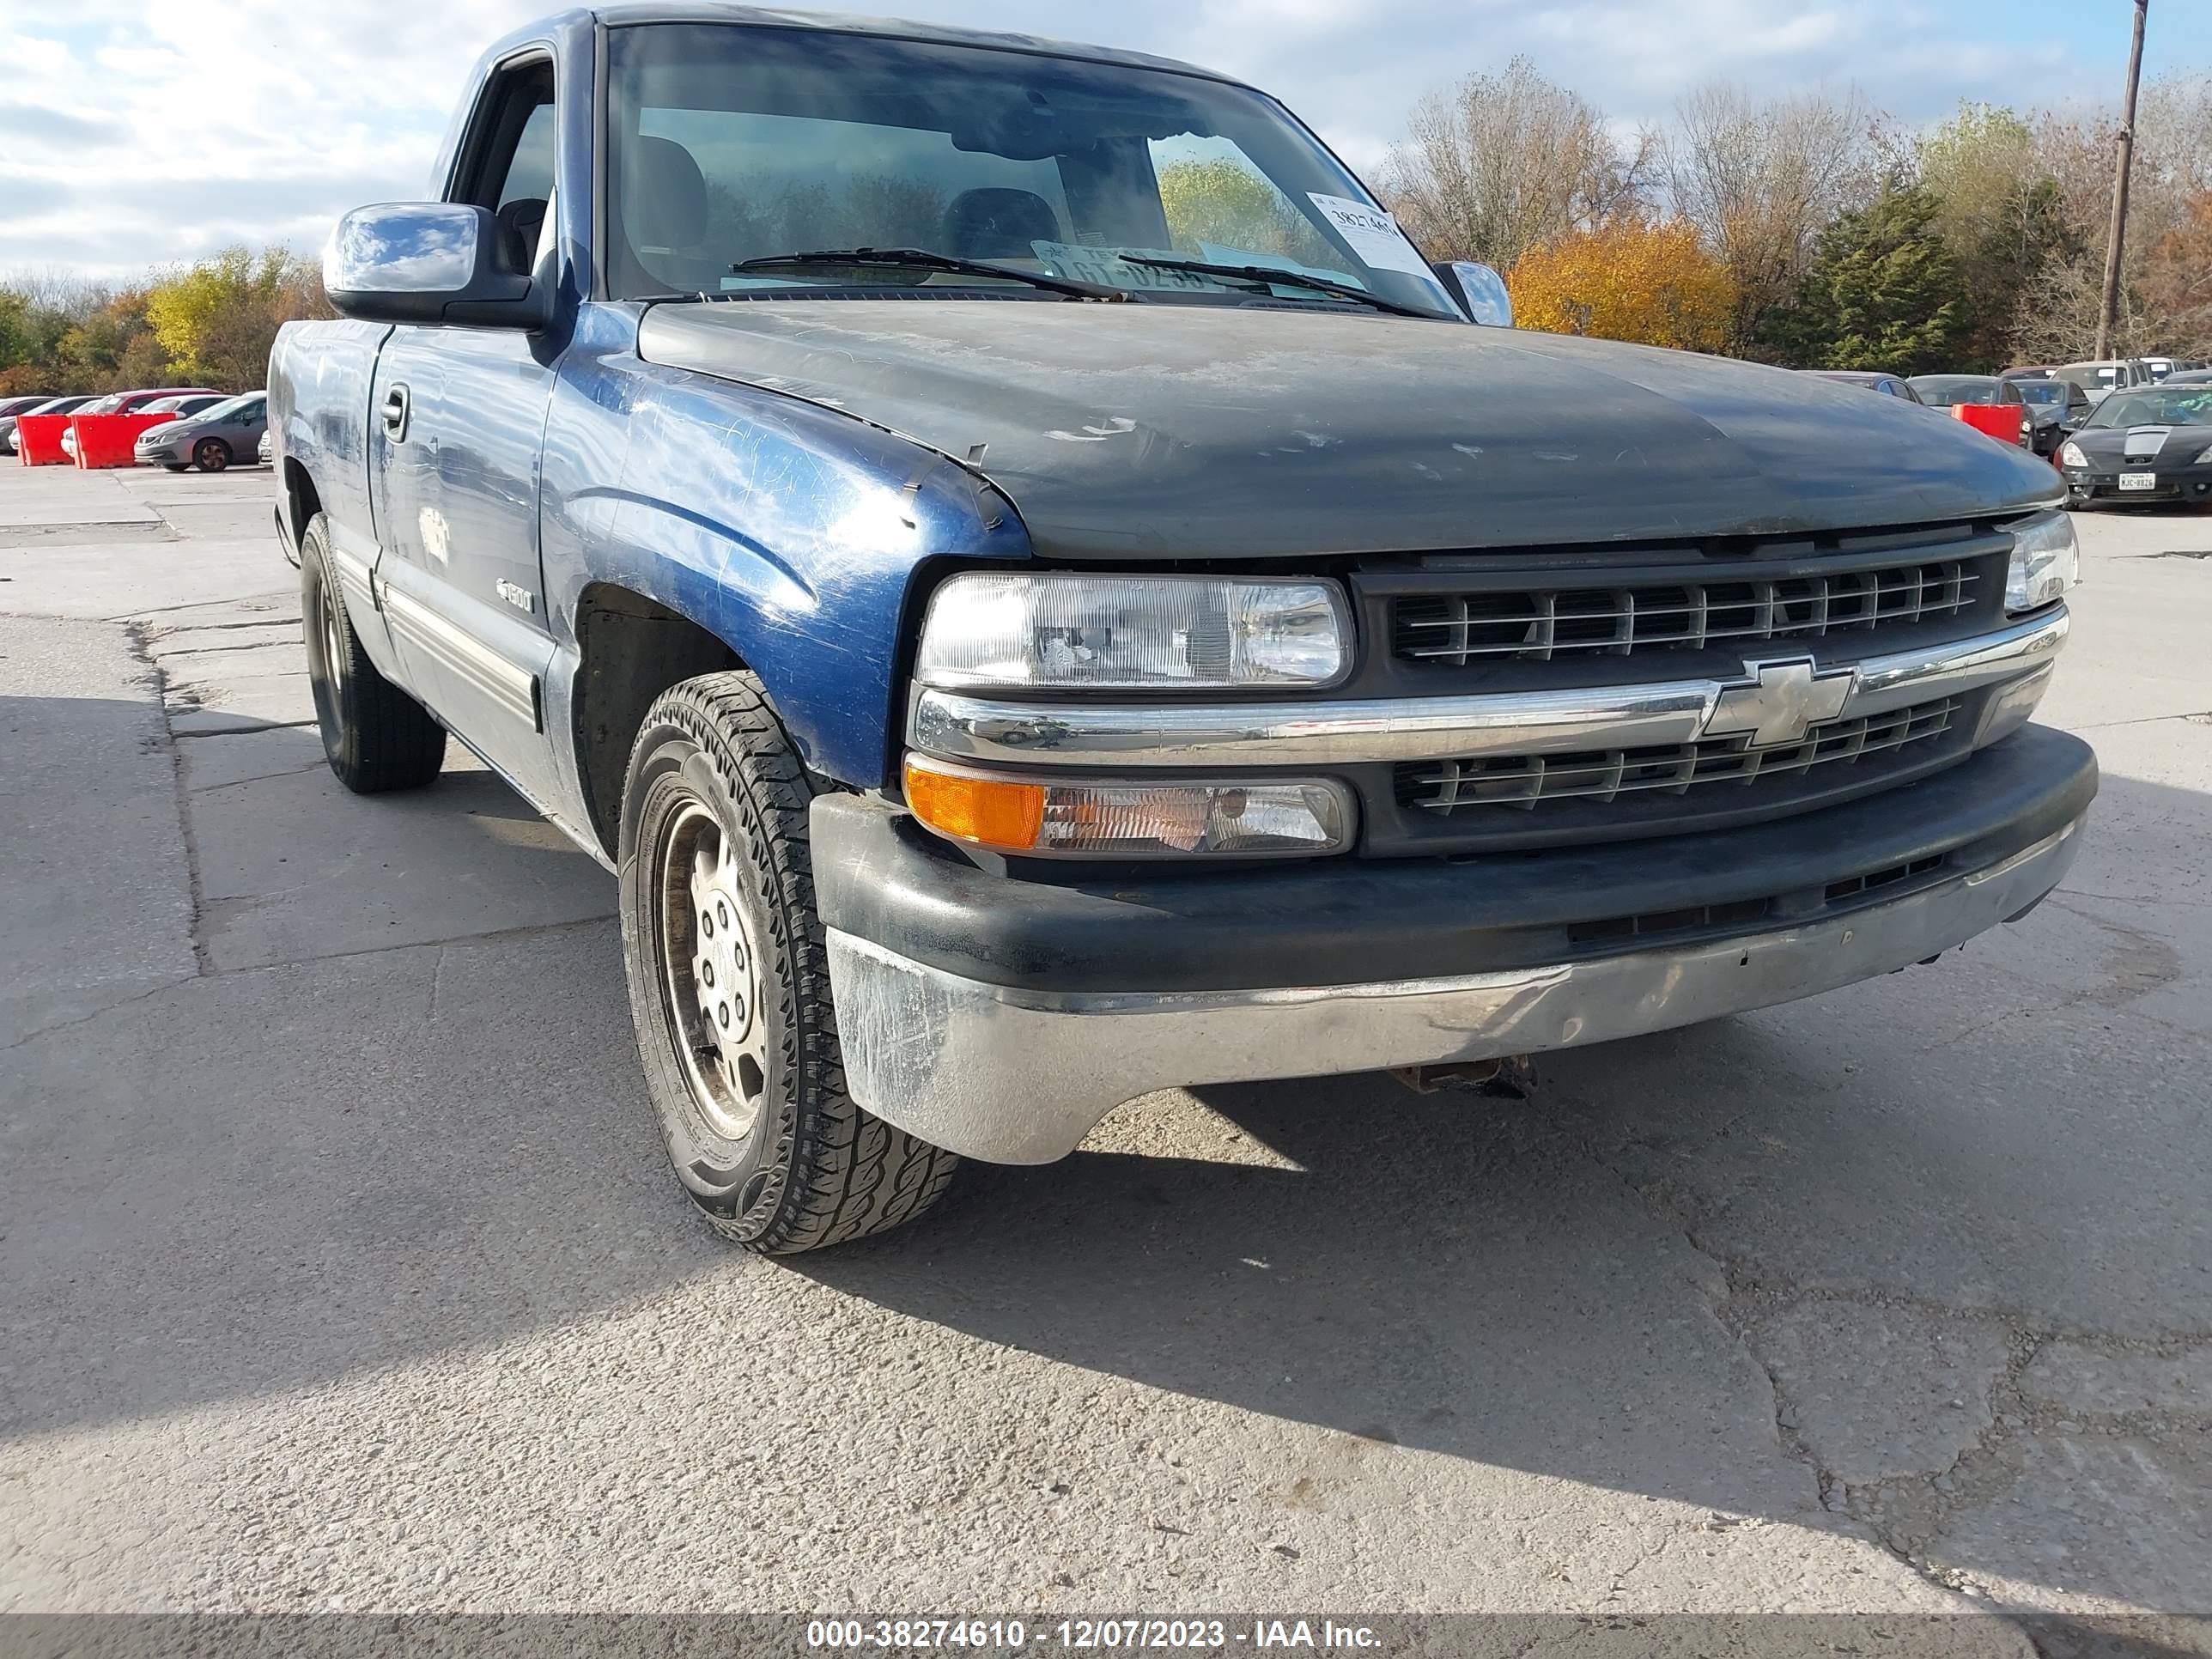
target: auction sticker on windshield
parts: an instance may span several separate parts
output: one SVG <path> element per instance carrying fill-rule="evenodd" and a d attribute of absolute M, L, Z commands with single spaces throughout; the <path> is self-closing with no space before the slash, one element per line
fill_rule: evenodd
<path fill-rule="evenodd" d="M 1351 199 L 1320 192 L 1308 192 L 1309 198 L 1356 254 L 1371 268 L 1401 270 L 1433 280 L 1432 275 L 1419 252 L 1400 230 L 1389 211 Z"/>

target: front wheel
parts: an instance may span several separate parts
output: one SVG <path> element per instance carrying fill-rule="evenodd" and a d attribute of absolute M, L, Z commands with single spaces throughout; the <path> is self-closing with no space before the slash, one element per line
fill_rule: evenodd
<path fill-rule="evenodd" d="M 232 458 L 229 447 L 222 439 L 210 437 L 200 441 L 193 449 L 194 464 L 204 472 L 216 472 L 225 470 L 231 462 Z"/>
<path fill-rule="evenodd" d="M 854 1103 L 846 1089 L 822 927 L 814 906 L 807 824 L 811 791 L 804 769 L 754 676 L 732 672 L 689 680 L 664 693 L 649 709 L 632 751 L 623 805 L 619 849 L 619 906 L 629 994 L 647 1086 L 674 1170 L 687 1194 L 722 1237 L 767 1255 L 794 1253 L 861 1238 L 916 1218 L 945 1192 L 958 1158 L 890 1126 Z"/>

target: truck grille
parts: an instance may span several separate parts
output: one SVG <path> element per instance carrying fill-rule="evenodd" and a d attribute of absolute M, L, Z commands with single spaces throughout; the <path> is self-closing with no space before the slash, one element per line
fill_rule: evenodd
<path fill-rule="evenodd" d="M 1952 732 L 1961 703 L 1956 699 L 1943 699 L 1875 715 L 1811 726 L 1802 742 L 1759 747 L 1745 733 L 1682 744 L 1550 755 L 1508 756 L 1404 764 L 1396 769 L 1397 796 L 1402 805 L 1445 815 L 1480 809 L 1508 809 L 1528 813 L 1570 802 L 1615 803 L 1624 797 L 1685 794 L 1731 788 L 1785 799 L 1794 791 L 1826 792 L 1833 774 L 1863 769 L 1879 772 Z"/>
<path fill-rule="evenodd" d="M 1817 638 L 1837 633 L 1910 624 L 1959 616 L 1974 605 L 1982 573 L 1971 560 L 1944 560 L 1766 579 L 1608 585 L 1596 587 L 1540 587 L 1401 597 L 1392 604 L 1394 654 L 1409 662 L 1462 666 L 1486 658 L 1545 660 L 1575 653 L 1632 654 L 1656 650 L 1697 650 L 1723 642 Z"/>

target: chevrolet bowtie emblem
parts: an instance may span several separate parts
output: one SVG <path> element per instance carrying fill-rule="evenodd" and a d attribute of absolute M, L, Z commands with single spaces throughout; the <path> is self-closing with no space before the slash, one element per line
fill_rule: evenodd
<path fill-rule="evenodd" d="M 1745 665 L 1750 683 L 1724 686 L 1705 729 L 1706 736 L 1719 736 L 1749 732 L 1753 747 L 1767 747 L 1802 742 L 1810 726 L 1838 718 L 1856 678 L 1850 668 L 1818 675 L 1809 657 L 1775 661 L 1747 662 Z"/>

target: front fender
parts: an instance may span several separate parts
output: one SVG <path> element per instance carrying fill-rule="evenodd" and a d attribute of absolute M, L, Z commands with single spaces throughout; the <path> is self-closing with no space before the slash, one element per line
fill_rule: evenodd
<path fill-rule="evenodd" d="M 880 787 L 896 765 L 897 682 L 906 663 L 916 577 L 934 561 L 1028 558 L 1030 541 L 1010 503 L 964 467 L 919 445 L 837 411 L 775 392 L 640 361 L 628 347 L 570 353 L 548 432 L 544 498 L 546 581 L 568 641 L 576 639 L 576 605 L 587 586 L 610 582 L 641 593 L 715 634 L 759 676 L 810 769 L 857 787 Z"/>

